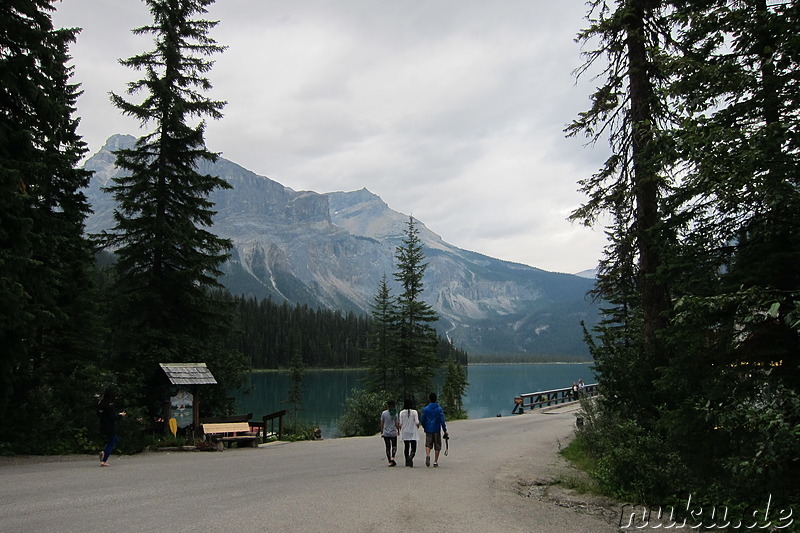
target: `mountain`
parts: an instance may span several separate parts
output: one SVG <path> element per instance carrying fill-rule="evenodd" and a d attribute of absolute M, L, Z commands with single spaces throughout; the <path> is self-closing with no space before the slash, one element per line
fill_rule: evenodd
<path fill-rule="evenodd" d="M 590 279 L 597 279 L 598 269 L 596 268 L 593 269 L 589 269 L 578 272 L 574 274 L 576 276 L 585 278 Z"/>
<path fill-rule="evenodd" d="M 294 190 L 222 158 L 214 164 L 201 163 L 199 171 L 223 177 L 234 188 L 216 191 L 212 196 L 217 212 L 212 230 L 235 244 L 221 280 L 231 292 L 315 307 L 368 313 L 382 276 L 386 274 L 395 295 L 399 290 L 394 284 L 395 250 L 402 240 L 409 216 L 392 210 L 376 195 L 367 190 L 321 193 Z M 591 327 L 597 322 L 598 310 L 586 295 L 594 281 L 569 274 L 554 273 L 460 249 L 447 243 L 417 219 L 417 226 L 428 265 L 424 281 L 426 301 L 441 315 L 437 328 L 470 354 L 562 358 L 590 358 L 583 340 L 581 320 Z M 94 211 L 86 223 L 87 234 L 112 228 L 114 201 L 102 188 L 119 173 L 111 151 L 134 144 L 133 136 L 115 135 L 83 167 L 94 172 L 87 195 Z"/>

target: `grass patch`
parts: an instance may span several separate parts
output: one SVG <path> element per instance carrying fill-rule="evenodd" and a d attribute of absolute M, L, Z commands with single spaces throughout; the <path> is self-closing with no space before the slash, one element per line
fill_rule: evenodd
<path fill-rule="evenodd" d="M 589 494 L 601 496 L 609 496 L 602 489 L 598 483 L 590 474 L 595 466 L 594 461 L 589 455 L 584 444 L 583 440 L 580 436 L 576 436 L 568 445 L 559 449 L 559 454 L 570 463 L 570 468 L 560 473 L 556 476 L 555 483 L 580 494 Z"/>
<path fill-rule="evenodd" d="M 585 472 L 589 472 L 594 465 L 594 461 L 590 458 L 584 445 L 583 439 L 579 436 L 577 436 L 566 446 L 560 448 L 559 452 L 561 456 L 571 463 L 577 468 Z"/>

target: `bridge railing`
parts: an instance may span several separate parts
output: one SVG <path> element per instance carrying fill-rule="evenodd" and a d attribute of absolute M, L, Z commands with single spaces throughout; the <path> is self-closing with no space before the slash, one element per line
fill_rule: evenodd
<path fill-rule="evenodd" d="M 599 392 L 599 387 L 597 383 L 585 385 L 577 394 L 573 393 L 572 387 L 542 391 L 521 394 L 514 398 L 514 407 L 512 414 L 522 414 L 526 409 L 530 410 L 576 401 L 583 397 L 589 397 L 596 396 Z"/>

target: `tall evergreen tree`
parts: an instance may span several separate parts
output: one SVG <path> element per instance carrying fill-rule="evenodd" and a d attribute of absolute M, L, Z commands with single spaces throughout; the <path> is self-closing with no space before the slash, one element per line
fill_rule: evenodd
<path fill-rule="evenodd" d="M 609 371 L 622 372 L 634 367 L 634 374 L 620 377 L 637 382 L 636 374 L 649 383 L 658 378 L 658 368 L 668 364 L 669 354 L 659 337 L 666 326 L 670 308 L 669 285 L 663 273 L 665 260 L 674 237 L 663 216 L 663 196 L 671 184 L 667 171 L 675 157 L 672 148 L 662 141 L 670 125 L 666 99 L 658 96 L 664 87 L 663 63 L 664 43 L 669 43 L 670 27 L 664 24 L 664 7 L 660 0 L 594 0 L 589 3 L 591 26 L 578 35 L 583 42 L 599 42 L 598 48 L 586 54 L 588 59 L 579 74 L 607 59 L 604 84 L 592 95 L 592 106 L 567 128 L 569 135 L 584 133 L 595 141 L 604 136 L 608 137 L 612 152 L 604 167 L 593 177 L 580 183 L 589 200 L 572 214 L 572 219 L 591 224 L 602 214 L 610 215 L 614 231 L 598 276 L 597 295 L 616 307 L 605 310 L 606 320 L 600 332 L 616 327 L 612 345 L 603 344 L 595 353 Z M 635 344 L 634 352 L 639 354 L 636 367 L 616 357 L 620 353 L 618 343 Z M 632 397 L 631 404 L 645 409 L 657 403 L 654 399 Z M 627 320 L 627 327 L 636 324 L 635 328 L 618 329 L 614 322 L 620 319 Z M 653 387 L 641 387 L 630 392 L 647 396 Z M 624 339 L 616 338 L 621 331 L 627 335 Z"/>
<path fill-rule="evenodd" d="M 742 302 L 751 300 L 752 289 L 760 293 L 764 310 L 777 303 L 775 321 L 756 327 L 778 344 L 778 354 L 768 350 L 753 350 L 742 358 L 755 363 L 754 356 L 766 363 L 785 360 L 777 373 L 786 373 L 791 382 L 800 378 L 800 359 L 786 357 L 781 351 L 795 352 L 798 339 L 784 319 L 795 306 L 800 285 L 800 240 L 798 236 L 800 145 L 799 118 L 796 102 L 800 101 L 800 82 L 797 78 L 799 44 L 796 39 L 800 10 L 796 2 L 768 2 L 761 0 L 735 3 L 711 0 L 699 4 L 687 3 L 681 15 L 692 22 L 681 35 L 686 57 L 678 67 L 680 81 L 674 87 L 685 103 L 687 117 L 679 139 L 689 168 L 679 197 L 692 219 L 698 221 L 692 235 L 706 254 L 717 262 L 710 265 L 722 274 L 713 279 L 720 284 L 719 290 L 731 296 L 742 289 Z"/>
<path fill-rule="evenodd" d="M 396 312 L 394 302 L 388 284 L 386 274 L 381 279 L 379 288 L 372 305 L 372 330 L 369 347 L 365 360 L 368 373 L 366 380 L 366 389 L 371 392 L 393 391 L 397 389 L 396 358 L 394 353 L 395 323 Z"/>
<path fill-rule="evenodd" d="M 452 355 L 447 361 L 445 366 L 446 371 L 441 391 L 440 399 L 441 405 L 448 420 L 468 418 L 463 406 L 463 397 L 468 386 L 467 375 L 465 368 Z"/>
<path fill-rule="evenodd" d="M 795 2 L 709 0 L 702 2 L 675 1 L 682 55 L 674 64 L 676 80 L 671 89 L 682 106 L 683 120 L 677 139 L 685 165 L 683 185 L 674 196 L 674 204 L 691 223 L 684 235 L 679 317 L 671 341 L 680 346 L 682 357 L 668 377 L 679 375 L 687 390 L 702 390 L 704 410 L 688 404 L 674 410 L 672 428 L 692 426 L 692 440 L 703 434 L 708 454 L 681 450 L 699 471 L 715 464 L 715 478 L 728 486 L 727 492 L 741 498 L 748 496 L 729 489 L 747 485 L 747 491 L 770 491 L 797 500 L 800 471 L 796 459 L 800 450 L 790 428 L 800 428 L 800 398 L 797 384 L 800 377 L 800 336 L 790 317 L 800 301 L 800 184 L 800 116 L 796 110 L 800 95 L 798 76 L 800 6 Z"/>
<path fill-rule="evenodd" d="M 424 398 L 431 388 L 432 378 L 440 364 L 436 356 L 438 338 L 431 324 L 439 319 L 437 314 L 423 299 L 424 286 L 423 281 L 424 273 L 427 267 L 423 249 L 413 217 L 409 217 L 405 233 L 401 245 L 396 248 L 397 271 L 393 274 L 395 279 L 400 285 L 402 291 L 396 300 L 395 339 L 396 372 L 399 383 L 398 393 L 404 398 Z"/>
<path fill-rule="evenodd" d="M 135 148 L 117 151 L 117 166 L 127 172 L 106 189 L 116 198 L 115 228 L 101 237 L 104 245 L 117 249 L 116 280 L 115 352 L 119 369 L 127 374 L 126 381 L 146 393 L 148 406 L 154 410 L 160 398 L 158 362 L 206 361 L 220 384 L 213 393 L 217 399 L 228 397 L 226 389 L 237 386 L 245 368 L 242 358 L 224 350 L 222 341 L 230 323 L 230 308 L 215 304 L 208 289 L 218 288 L 219 265 L 227 258 L 230 242 L 211 233 L 213 203 L 207 198 L 214 189 L 231 187 L 221 177 L 198 173 L 199 161 L 214 162 L 219 155 L 206 150 L 204 117 L 220 118 L 224 102 L 210 100 L 200 93 L 212 87 L 205 75 L 214 64 L 206 57 L 224 50 L 208 34 L 217 23 L 193 17 L 206 13 L 213 0 L 147 0 L 154 24 L 132 30 L 136 35 L 153 34 L 156 49 L 121 61 L 123 65 L 144 73 L 141 79 L 128 83 L 128 95 L 145 92 L 143 100 L 134 103 L 112 92 L 112 102 L 125 114 L 138 119 L 144 127 L 152 126 L 152 131 L 136 141 Z"/>
<path fill-rule="evenodd" d="M 591 3 L 598 16 L 583 37 L 599 37 L 602 45 L 589 59 L 609 56 L 608 82 L 594 95 L 593 108 L 572 125 L 570 132 L 609 133 L 615 151 L 600 174 L 582 183 L 591 200 L 574 215 L 589 223 L 601 212 L 611 213 L 610 239 L 596 291 L 609 304 L 593 350 L 603 389 L 603 404 L 614 423 L 596 442 L 606 444 L 604 459 L 618 490 L 663 497 L 671 491 L 702 492 L 745 504 L 753 493 L 779 493 L 781 501 L 796 501 L 800 470 L 797 465 L 800 400 L 798 393 L 798 325 L 793 317 L 798 307 L 800 243 L 798 189 L 798 58 L 800 11 L 796 2 L 706 0 L 618 1 L 614 10 L 604 0 Z M 641 463 L 670 464 L 668 475 L 652 467 L 631 469 L 620 449 L 631 450 Z M 637 112 L 635 95 L 651 95 Z"/>
<path fill-rule="evenodd" d="M 672 392 L 665 377 L 675 361 L 671 343 L 665 342 L 672 313 L 673 271 L 679 221 L 670 217 L 668 199 L 675 185 L 673 175 L 677 154 L 670 137 L 677 120 L 667 90 L 669 86 L 668 59 L 673 52 L 673 26 L 665 0 L 594 0 L 589 3 L 590 27 L 578 34 L 581 41 L 598 45 L 586 54 L 587 60 L 578 75 L 600 64 L 604 81 L 592 96 L 591 107 L 567 128 L 568 135 L 584 133 L 594 142 L 607 137 L 612 153 L 598 173 L 580 183 L 589 200 L 572 214 L 572 219 L 591 224 L 607 216 L 609 241 L 602 260 L 594 294 L 603 300 L 602 317 L 594 338 L 587 336 L 603 392 L 601 400 L 606 424 L 600 437 L 588 440 L 605 462 L 613 490 L 647 500 L 668 496 L 671 483 L 681 483 L 685 469 L 670 455 L 674 451 L 665 445 L 664 412 L 683 399 Z M 618 452 L 621 448 L 642 459 L 626 470 L 631 461 Z M 672 469 L 654 473 L 650 465 L 667 462 Z"/>
<path fill-rule="evenodd" d="M 78 29 L 55 29 L 52 22 L 53 0 L 10 0 L 0 5 L 0 118 L 0 314 L 0 419 L 4 420 L 0 442 L 26 428 L 22 434 L 46 432 L 67 448 L 74 428 L 87 426 L 90 421 L 83 419 L 100 375 L 97 366 L 96 329 L 91 274 L 93 259 L 89 244 L 83 238 L 83 223 L 89 209 L 82 189 L 88 185 L 89 173 L 75 168 L 87 149 L 76 131 L 78 120 L 72 117 L 79 91 L 70 81 L 68 46 L 76 39 Z M 24 451 L 47 453 L 47 442 L 24 442 Z"/>

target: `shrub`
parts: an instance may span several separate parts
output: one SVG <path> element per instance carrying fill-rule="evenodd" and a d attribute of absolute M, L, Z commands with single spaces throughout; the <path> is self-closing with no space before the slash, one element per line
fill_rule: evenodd
<path fill-rule="evenodd" d="M 341 435 L 345 437 L 374 435 L 380 431 L 380 417 L 386 402 L 386 394 L 382 392 L 370 392 L 360 389 L 353 389 L 351 397 L 346 400 L 344 413 L 338 422 L 338 428 Z"/>
<path fill-rule="evenodd" d="M 589 474 L 596 479 L 603 492 L 620 499 L 630 499 L 643 503 L 669 501 L 675 486 L 681 486 L 681 481 L 687 478 L 677 454 L 669 451 L 663 440 L 656 432 L 646 429 L 633 420 L 624 419 L 600 409 L 597 403 L 590 400 L 583 400 L 581 413 L 584 423 L 576 432 L 577 445 L 592 459 Z"/>
<path fill-rule="evenodd" d="M 306 440 L 314 440 L 314 427 L 302 421 L 297 421 L 286 425 L 283 429 L 283 434 L 281 440 L 292 442 Z"/>

